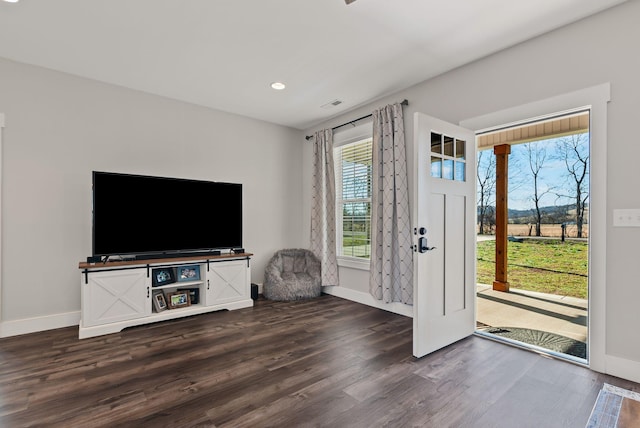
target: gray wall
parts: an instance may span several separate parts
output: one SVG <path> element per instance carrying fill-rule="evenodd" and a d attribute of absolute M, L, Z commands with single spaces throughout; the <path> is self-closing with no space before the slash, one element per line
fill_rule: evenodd
<path fill-rule="evenodd" d="M 6 124 L 3 135 L 2 224 L 2 321 L 16 321 L 58 314 L 72 314 L 69 319 L 77 318 L 80 307 L 80 272 L 77 264 L 91 254 L 91 171 L 96 170 L 243 183 L 244 193 L 244 246 L 255 255 L 252 264 L 252 280 L 261 283 L 265 264 L 276 249 L 301 246 L 301 167 L 302 133 L 296 130 L 47 70 L 0 59 L 0 112 L 5 114 Z"/>
<path fill-rule="evenodd" d="M 640 1 L 632 0 L 617 7 L 514 47 L 382 99 L 308 130 L 307 135 L 320 128 L 334 126 L 371 112 L 375 108 L 407 98 L 411 104 L 405 110 L 405 128 L 409 154 L 413 153 L 413 113 L 419 111 L 453 123 L 608 82 L 611 82 L 611 101 L 608 108 L 607 222 L 606 341 L 606 354 L 640 364 L 640 344 L 636 333 L 640 328 L 640 287 L 638 283 L 640 276 L 639 250 L 640 228 L 612 228 L 611 213 L 614 208 L 640 208 L 640 169 L 636 165 L 640 159 L 640 144 L 636 143 L 636 127 L 640 104 L 640 57 L 637 53 L 640 30 L 636 20 L 640 15 Z M 342 281 L 341 286 L 358 291 L 366 290 L 367 272 L 347 271 L 342 267 L 340 275 L 350 281 Z M 305 183 L 309 182 L 310 151 L 307 146 L 303 155 L 305 160 Z M 305 210 L 302 221 L 307 221 L 308 214 Z M 310 195 L 305 194 L 305 207 Z"/>

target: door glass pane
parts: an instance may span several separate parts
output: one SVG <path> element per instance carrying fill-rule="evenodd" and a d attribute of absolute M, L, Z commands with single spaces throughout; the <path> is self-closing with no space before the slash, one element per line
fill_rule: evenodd
<path fill-rule="evenodd" d="M 438 178 L 442 178 L 442 162 L 440 158 L 436 157 L 431 157 L 431 177 Z"/>
<path fill-rule="evenodd" d="M 461 140 L 456 140 L 456 156 L 454 156 L 458 159 L 463 160 L 465 159 L 465 141 Z"/>
<path fill-rule="evenodd" d="M 442 152 L 442 136 L 439 134 L 431 132 L 431 152 L 441 154 Z"/>
<path fill-rule="evenodd" d="M 455 180 L 458 181 L 464 182 L 465 180 L 465 163 L 461 162 L 455 162 Z"/>
<path fill-rule="evenodd" d="M 444 155 L 453 157 L 454 155 L 454 138 L 445 135 L 444 138 Z"/>
<path fill-rule="evenodd" d="M 446 179 L 453 180 L 454 166 L 454 161 L 445 159 L 443 162 L 442 173 L 442 178 Z"/>

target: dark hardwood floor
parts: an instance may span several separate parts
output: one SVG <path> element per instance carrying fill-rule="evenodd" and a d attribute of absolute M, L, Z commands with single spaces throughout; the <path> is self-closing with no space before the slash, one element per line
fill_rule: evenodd
<path fill-rule="evenodd" d="M 128 329 L 120 333 L 83 340 L 77 339 L 77 327 L 0 339 L 0 427 L 44 426 L 49 427 L 368 427 L 584 427 L 603 381 L 640 392 L 640 385 L 590 371 L 586 368 L 473 336 L 421 359 L 412 358 L 412 319 L 326 295 L 312 300 L 297 302 L 257 301 L 253 308 L 207 314 Z"/>

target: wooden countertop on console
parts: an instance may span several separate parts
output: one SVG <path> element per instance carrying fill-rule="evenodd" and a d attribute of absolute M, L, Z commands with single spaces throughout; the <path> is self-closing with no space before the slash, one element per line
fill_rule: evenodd
<path fill-rule="evenodd" d="M 147 259 L 120 261 L 109 261 L 105 263 L 100 262 L 95 263 L 79 262 L 79 269 L 96 269 L 114 267 L 153 264 L 171 264 L 183 262 L 229 259 L 239 258 L 239 259 L 252 257 L 253 253 L 240 253 L 238 254 L 228 254 L 201 256 L 203 255 L 195 256 L 175 257 Z"/>

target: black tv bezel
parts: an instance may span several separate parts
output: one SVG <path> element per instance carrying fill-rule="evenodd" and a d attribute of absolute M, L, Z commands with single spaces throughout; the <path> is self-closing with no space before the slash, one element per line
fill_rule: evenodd
<path fill-rule="evenodd" d="M 230 250 L 230 252 L 238 248 L 243 248 L 243 210 L 244 206 L 243 195 L 243 187 L 241 183 L 224 182 L 183 178 L 164 176 L 137 174 L 102 171 L 92 171 L 92 253 L 93 257 L 114 257 L 121 256 L 125 258 L 144 259 L 180 257 L 203 255 L 218 255 L 223 251 Z M 125 250 L 118 252 L 96 252 L 96 212 L 95 214 L 96 202 L 95 183 L 97 174 L 115 176 L 131 179 L 166 181 L 173 183 L 177 182 L 182 184 L 195 183 L 199 185 L 224 185 L 234 186 L 239 188 L 239 217 L 238 225 L 239 240 L 238 245 L 217 245 L 202 247 L 190 248 L 192 247 L 170 248 L 162 250 L 133 250 L 129 251 Z"/>

